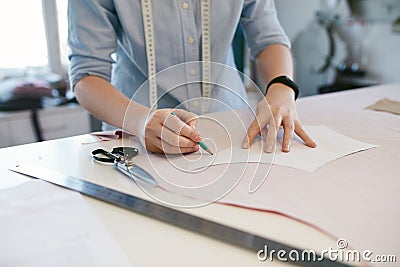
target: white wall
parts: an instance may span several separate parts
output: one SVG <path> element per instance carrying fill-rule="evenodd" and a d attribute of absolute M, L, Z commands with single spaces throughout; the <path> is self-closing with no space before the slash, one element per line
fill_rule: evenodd
<path fill-rule="evenodd" d="M 294 39 L 300 31 L 304 30 L 308 24 L 313 18 L 317 10 L 320 6 L 320 0 L 275 0 L 276 7 L 278 11 L 278 15 L 282 25 L 289 37 L 293 43 Z"/>
<path fill-rule="evenodd" d="M 317 73 L 317 70 L 323 66 L 329 53 L 329 40 L 325 29 L 317 23 L 316 14 L 318 10 L 324 9 L 330 5 L 335 6 L 340 2 L 339 9 L 342 13 L 343 7 L 347 7 L 347 2 L 343 0 L 339 1 L 333 0 L 275 0 L 279 18 L 281 23 L 292 43 L 292 48 L 295 64 L 295 79 L 301 89 L 301 96 L 317 94 L 320 86 L 326 84 L 331 83 L 334 77 L 334 71 L 331 67 L 326 73 Z M 343 57 L 339 52 L 337 57 Z"/>
<path fill-rule="evenodd" d="M 317 22 L 316 13 L 319 9 L 331 12 L 324 12 L 331 15 L 338 14 L 342 22 L 351 16 L 347 1 L 343 0 L 275 0 L 279 18 L 292 43 L 292 50 L 295 62 L 295 78 L 301 89 L 301 96 L 316 94 L 320 87 L 334 83 L 336 74 L 336 68 L 347 56 L 346 43 L 342 41 L 338 34 L 339 27 L 336 27 L 333 36 L 335 40 L 335 54 L 327 71 L 322 73 L 318 70 L 325 65 L 329 52 L 329 41 L 326 29 Z M 398 51 L 400 44 L 400 34 L 392 31 L 392 19 L 385 20 L 386 16 L 400 13 L 400 4 L 389 10 L 387 2 L 396 2 L 400 0 L 376 1 L 371 0 L 367 14 L 373 14 L 379 18 L 378 20 L 367 20 L 363 27 L 364 31 L 357 42 L 362 42 L 363 48 L 363 69 L 367 72 L 363 78 L 346 77 L 349 83 L 358 84 L 370 84 L 400 81 L 400 72 L 398 65 L 400 58 Z M 350 23 L 345 29 L 348 34 L 351 30 Z"/>
<path fill-rule="evenodd" d="M 311 57 L 315 59 L 310 63 L 310 51 L 305 51 L 304 45 L 302 44 L 300 50 L 298 47 L 297 41 L 301 33 L 301 43 L 310 39 L 310 26 L 313 21 L 315 21 L 316 13 L 320 8 L 323 0 L 275 0 L 276 7 L 278 12 L 279 19 L 292 44 L 292 50 L 294 58 L 295 68 L 295 79 L 301 88 L 301 92 L 300 96 L 311 95 L 316 94 L 318 90 L 318 84 L 324 83 L 325 76 L 318 75 L 317 77 L 314 75 L 309 75 L 310 71 L 308 69 L 314 68 L 308 66 L 315 65 L 323 65 L 324 59 L 324 50 L 327 50 L 324 40 L 323 30 L 321 29 L 317 35 L 312 34 L 311 38 L 314 39 L 313 43 L 305 46 L 314 46 L 315 42 L 323 43 L 323 45 L 318 52 Z M 314 47 L 312 50 L 317 51 Z"/>

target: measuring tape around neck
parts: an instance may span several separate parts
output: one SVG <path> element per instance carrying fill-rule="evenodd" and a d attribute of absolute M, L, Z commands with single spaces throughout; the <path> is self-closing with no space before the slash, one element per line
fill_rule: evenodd
<path fill-rule="evenodd" d="M 210 13 L 209 15 L 210 0 L 201 0 L 201 18 L 202 24 L 201 22 L 202 30 L 202 95 L 203 99 L 202 108 L 202 113 L 208 112 L 209 107 L 209 99 L 211 95 L 211 64 L 210 66 L 211 59 L 210 36 Z"/>
<path fill-rule="evenodd" d="M 146 52 L 148 67 L 149 91 L 149 100 L 150 108 L 154 108 L 157 109 L 157 90 L 156 75 L 155 77 L 156 71 L 156 61 L 154 39 L 154 30 L 153 21 L 151 0 L 142 0 L 141 2 L 143 22 L 144 26 L 145 38 L 146 48 Z"/>
<path fill-rule="evenodd" d="M 151 0 L 141 0 L 142 13 L 145 36 L 146 54 L 148 65 L 149 93 L 149 100 L 150 108 L 157 109 L 157 92 L 156 69 L 156 58 L 154 36 L 154 27 Z M 211 95 L 211 74 L 210 65 L 211 59 L 210 36 L 210 15 L 209 10 L 210 4 L 210 0 L 201 0 L 201 18 L 202 40 L 202 97 L 205 98 L 205 103 L 203 103 L 203 112 L 208 110 L 208 99 Z"/>

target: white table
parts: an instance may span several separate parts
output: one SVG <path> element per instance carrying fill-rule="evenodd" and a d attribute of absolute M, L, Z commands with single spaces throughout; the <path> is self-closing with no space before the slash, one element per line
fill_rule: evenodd
<path fill-rule="evenodd" d="M 380 176 L 392 178 L 400 174 L 400 116 L 377 112 L 367 111 L 368 115 L 361 118 L 356 111 L 364 108 L 382 98 L 387 97 L 400 101 L 400 84 L 393 84 L 371 88 L 367 88 L 332 94 L 303 98 L 298 100 L 298 111 L 304 124 L 322 124 L 359 140 L 380 145 L 372 154 L 342 158 L 326 165 L 311 174 L 280 166 L 273 166 L 269 179 L 288 174 L 298 176 L 299 181 L 309 175 L 318 176 L 322 179 L 327 175 L 358 175 Z M 105 226 L 135 266 L 261 266 L 267 263 L 258 261 L 257 254 L 162 223 L 89 198 L 85 198 Z M 19 162 L 34 162 L 38 165 L 124 191 L 133 185 L 122 175 L 116 177 L 115 172 L 108 166 L 98 164 L 91 161 L 90 152 L 97 147 L 111 148 L 121 144 L 120 140 L 87 145 L 81 145 L 82 135 L 69 138 L 0 149 L 0 188 L 12 187 L 30 179 L 8 171 L 8 167 Z M 220 204 L 212 204 L 201 208 L 186 210 L 188 212 L 289 244 L 318 251 L 335 246 L 336 240 L 324 233 L 309 226 L 277 214 L 257 211 Z M 392 201 L 400 202 L 400 197 L 388 194 Z M 386 188 L 384 181 L 380 188 L 392 193 L 393 188 Z M 286 266 L 275 261 L 272 266 Z M 400 179 L 395 186 L 400 189 Z M 360 164 L 361 160 L 368 164 Z"/>

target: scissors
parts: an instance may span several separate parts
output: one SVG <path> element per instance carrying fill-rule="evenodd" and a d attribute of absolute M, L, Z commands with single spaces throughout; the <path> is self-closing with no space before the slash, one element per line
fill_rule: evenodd
<path fill-rule="evenodd" d="M 103 149 L 96 149 L 92 151 L 92 156 L 94 160 L 99 162 L 106 163 L 112 163 L 116 169 L 127 176 L 131 179 L 137 182 L 137 180 L 143 181 L 155 187 L 159 186 L 158 185 L 157 181 L 145 170 L 133 163 L 133 158 L 137 156 L 139 152 L 137 148 L 131 147 L 116 147 L 110 152 Z"/>

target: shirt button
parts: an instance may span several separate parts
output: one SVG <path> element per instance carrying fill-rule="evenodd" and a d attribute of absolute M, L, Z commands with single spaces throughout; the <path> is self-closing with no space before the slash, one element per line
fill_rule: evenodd
<path fill-rule="evenodd" d="M 188 40 L 189 43 L 192 44 L 194 43 L 194 38 L 193 37 L 189 37 Z"/>
<path fill-rule="evenodd" d="M 186 2 L 185 2 L 182 4 L 182 8 L 186 10 L 187 9 L 189 8 L 189 4 Z"/>
<path fill-rule="evenodd" d="M 200 106 L 199 105 L 199 101 L 198 100 L 194 100 L 193 102 L 193 106 L 196 107 Z"/>
<path fill-rule="evenodd" d="M 196 70 L 195 69 L 191 69 L 190 72 L 191 75 L 193 76 L 197 74 Z"/>

